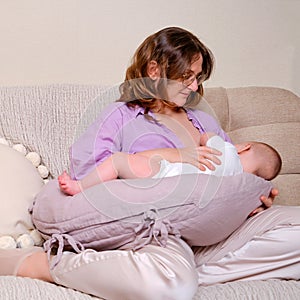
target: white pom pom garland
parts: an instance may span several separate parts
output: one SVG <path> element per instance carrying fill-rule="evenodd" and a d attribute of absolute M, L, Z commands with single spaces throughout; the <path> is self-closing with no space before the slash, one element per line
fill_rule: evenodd
<path fill-rule="evenodd" d="M 16 144 L 12 146 L 13 149 L 23 154 L 24 155 L 28 154 L 27 153 L 26 147 L 24 145 L 20 144 Z"/>
<path fill-rule="evenodd" d="M 9 249 L 16 248 L 17 246 L 15 241 L 13 237 L 9 236 L 1 236 L 0 239 L 0 249 Z"/>
<path fill-rule="evenodd" d="M 43 179 L 46 179 L 49 175 L 49 170 L 43 165 L 39 165 L 37 168 L 38 171 L 40 175 Z"/>
<path fill-rule="evenodd" d="M 27 248 L 32 247 L 34 246 L 34 242 L 30 235 L 28 234 L 22 234 L 22 235 L 18 237 L 16 241 L 17 245 L 17 248 Z"/>
<path fill-rule="evenodd" d="M 35 152 L 29 152 L 26 156 L 27 159 L 36 167 L 38 167 L 39 166 L 41 162 L 41 158 L 39 154 Z"/>
<path fill-rule="evenodd" d="M 5 139 L 4 138 L 0 138 L 0 144 L 6 145 L 9 146 L 9 142 Z"/>
<path fill-rule="evenodd" d="M 34 242 L 34 245 L 37 246 L 42 246 L 44 242 L 44 240 L 39 232 L 35 229 L 30 232 L 30 236 Z"/>
<path fill-rule="evenodd" d="M 20 144 L 13 144 L 11 147 L 15 150 L 21 153 L 36 167 L 39 174 L 44 181 L 45 183 L 49 181 L 47 180 L 50 176 L 50 173 L 47 167 L 41 164 L 41 156 L 36 152 L 28 152 L 27 148 L 22 144 L 18 143 Z M 9 141 L 4 138 L 1 138 L 0 136 L 0 144 L 7 145 L 5 146 L 10 146 L 10 145 Z"/>

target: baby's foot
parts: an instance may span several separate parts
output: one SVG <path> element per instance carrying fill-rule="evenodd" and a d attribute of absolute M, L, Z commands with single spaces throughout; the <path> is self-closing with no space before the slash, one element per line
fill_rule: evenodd
<path fill-rule="evenodd" d="M 79 182 L 75 180 L 72 180 L 72 179 L 69 174 L 68 174 L 64 171 L 59 177 L 58 175 L 58 180 L 61 191 L 68 195 L 72 195 L 71 196 L 81 192 L 81 190 Z"/>

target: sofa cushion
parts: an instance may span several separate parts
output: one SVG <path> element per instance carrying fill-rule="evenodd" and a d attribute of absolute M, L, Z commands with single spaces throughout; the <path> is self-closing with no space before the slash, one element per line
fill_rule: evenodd
<path fill-rule="evenodd" d="M 282 169 L 279 176 L 273 180 L 274 186 L 279 189 L 279 195 L 275 200 L 275 204 L 299 205 L 300 173 L 300 154 L 299 150 L 300 132 L 300 100 L 298 96 L 289 91 L 278 88 L 254 87 L 249 87 L 245 88 L 237 88 L 227 89 L 229 112 L 228 134 L 236 144 L 246 140 L 253 140 L 267 143 L 277 149 L 281 156 L 283 162 Z"/>
<path fill-rule="evenodd" d="M 0 237 L 5 236 L 10 236 L 15 239 L 24 234 L 34 229 L 30 216 L 28 212 L 28 208 L 31 204 L 35 196 L 41 189 L 43 185 L 43 181 L 36 168 L 22 153 L 6 145 L 0 144 L 0 160 L 1 170 L 0 174 L 1 190 L 1 206 L 0 229 Z"/>

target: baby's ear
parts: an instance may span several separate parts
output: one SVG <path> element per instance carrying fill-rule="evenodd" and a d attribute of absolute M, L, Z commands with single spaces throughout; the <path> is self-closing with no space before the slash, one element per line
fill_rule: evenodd
<path fill-rule="evenodd" d="M 243 143 L 241 144 L 236 144 L 235 146 L 239 155 L 241 153 L 247 151 L 251 148 L 251 144 L 249 143 Z"/>

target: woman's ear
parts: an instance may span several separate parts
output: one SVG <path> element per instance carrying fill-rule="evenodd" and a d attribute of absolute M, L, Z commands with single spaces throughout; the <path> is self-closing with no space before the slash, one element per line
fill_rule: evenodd
<path fill-rule="evenodd" d="M 148 75 L 152 80 L 157 80 L 155 79 L 159 78 L 160 74 L 159 67 L 157 62 L 153 60 L 152 60 L 148 63 L 147 67 L 147 71 Z"/>
<path fill-rule="evenodd" d="M 247 151 L 251 148 L 251 144 L 249 143 L 245 143 L 243 144 L 236 144 L 235 146 L 237 150 L 238 154 L 243 153 L 241 152 Z"/>

